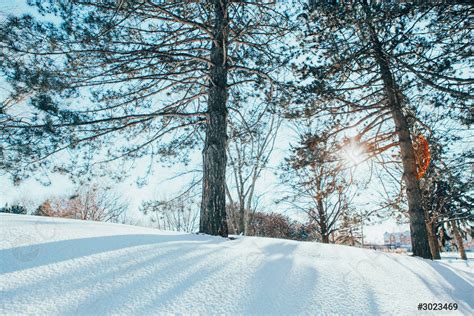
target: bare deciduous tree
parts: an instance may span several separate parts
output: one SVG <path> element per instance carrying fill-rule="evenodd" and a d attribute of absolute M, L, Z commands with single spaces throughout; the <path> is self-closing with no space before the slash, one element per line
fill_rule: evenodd
<path fill-rule="evenodd" d="M 268 110 L 268 106 L 262 102 L 263 110 L 257 106 L 250 109 L 251 113 L 244 115 L 240 115 L 240 120 L 235 120 L 230 125 L 230 139 L 228 149 L 229 165 L 230 175 L 226 188 L 228 203 L 231 207 L 238 209 L 236 218 L 232 218 L 235 233 L 247 234 L 248 223 L 252 213 L 256 211 L 257 204 L 256 191 L 257 182 L 262 172 L 267 166 L 275 145 L 275 143 L 282 120 L 278 115 Z"/>

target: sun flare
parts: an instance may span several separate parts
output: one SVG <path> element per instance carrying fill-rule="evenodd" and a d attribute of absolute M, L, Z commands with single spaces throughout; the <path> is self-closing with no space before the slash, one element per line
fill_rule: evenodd
<path fill-rule="evenodd" d="M 346 144 L 342 146 L 340 153 L 342 159 L 345 165 L 352 167 L 354 167 L 362 163 L 366 158 L 366 153 L 363 147 L 358 141 L 357 143 L 354 139 L 350 139 Z"/>

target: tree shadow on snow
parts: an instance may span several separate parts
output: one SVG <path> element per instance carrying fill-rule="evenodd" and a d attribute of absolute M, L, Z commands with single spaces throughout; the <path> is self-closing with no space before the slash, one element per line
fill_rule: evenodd
<path fill-rule="evenodd" d="M 132 234 L 128 235 L 119 235 L 92 237 L 57 241 L 9 248 L 0 250 L 1 265 L 0 269 L 0 273 L 9 273 L 61 262 L 68 260 L 121 249 L 152 244 L 163 244 L 175 242 L 196 244 L 223 242 L 227 240 L 220 238 L 214 238 L 207 236 L 202 236 L 185 234 L 179 235 L 165 235 Z"/>
<path fill-rule="evenodd" d="M 443 286 L 441 292 L 434 282 L 436 282 L 436 278 L 431 281 L 433 282 L 428 282 L 427 277 L 422 275 L 407 265 L 401 262 L 401 260 L 395 259 L 395 261 L 420 279 L 426 287 L 440 297 L 445 294 L 447 294 L 453 298 L 453 302 L 447 302 L 450 303 L 459 303 L 461 302 L 468 306 L 471 310 L 474 309 L 474 297 L 471 295 L 474 288 L 472 283 L 463 278 L 453 271 L 453 268 L 447 266 L 440 262 L 417 258 L 409 258 L 412 260 L 419 260 L 421 264 L 426 264 L 432 269 L 434 274 L 439 275 L 451 287 Z M 462 272 L 460 273 L 471 274 L 468 272 Z"/>
<path fill-rule="evenodd" d="M 345 314 L 354 312 L 354 308 L 351 304 L 362 302 L 366 305 L 359 307 L 361 312 L 375 315 L 380 313 L 374 291 L 367 287 L 362 287 L 362 292 L 357 292 L 348 284 L 345 288 L 340 285 L 344 283 L 344 276 L 336 271 L 332 274 L 318 273 L 318 259 L 327 260 L 327 257 L 306 257 L 307 261 L 301 262 L 294 262 L 304 257 L 303 249 L 298 249 L 298 256 L 294 253 L 301 244 L 292 242 L 283 244 L 273 244 L 260 248 L 262 256 L 266 258 L 256 269 L 251 280 L 251 291 L 246 303 L 244 314 L 300 315 L 329 314 Z"/>

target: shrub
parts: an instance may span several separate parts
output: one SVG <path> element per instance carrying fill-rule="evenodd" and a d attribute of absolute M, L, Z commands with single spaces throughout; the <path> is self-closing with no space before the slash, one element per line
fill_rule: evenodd
<path fill-rule="evenodd" d="M 0 207 L 0 212 L 15 214 L 27 214 L 27 209 L 23 206 L 19 204 L 14 204 L 10 206 L 6 205 L 5 207 L 1 208 Z"/>

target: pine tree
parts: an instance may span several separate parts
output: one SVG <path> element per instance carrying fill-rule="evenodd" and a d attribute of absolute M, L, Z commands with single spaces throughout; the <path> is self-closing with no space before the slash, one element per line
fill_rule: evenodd
<path fill-rule="evenodd" d="M 333 135 L 342 135 L 349 130 L 357 130 L 357 135 L 352 139 L 373 156 L 398 149 L 403 169 L 403 179 L 406 189 L 413 252 L 415 256 L 431 258 L 421 197 L 413 139 L 423 130 L 424 123 L 418 119 L 420 111 L 431 111 L 435 109 L 455 114 L 463 120 L 470 114 L 469 103 L 472 98 L 472 81 L 464 72 L 469 54 L 469 42 L 473 40 L 468 25 L 469 8 L 463 6 L 399 4 L 387 3 L 369 4 L 364 1 L 356 1 L 351 5 L 310 1 L 310 13 L 302 16 L 306 18 L 306 30 L 302 35 L 300 59 L 305 58 L 303 64 L 297 63 L 295 67 L 301 83 L 297 85 L 301 98 L 296 101 L 302 105 L 294 109 L 290 115 L 297 118 L 302 116 L 325 119 L 332 127 Z"/>
<path fill-rule="evenodd" d="M 349 215 L 351 214 L 343 214 L 341 217 L 341 223 L 336 235 L 335 239 L 335 243 L 347 245 L 352 246 L 357 246 L 362 245 L 362 241 L 363 237 L 361 228 L 361 224 L 360 217 Z"/>
<path fill-rule="evenodd" d="M 60 1 L 32 1 L 39 11 L 53 22 L 45 22 L 30 16 L 10 17 L 0 32 L 6 59 L 0 69 L 14 89 L 13 99 L 28 96 L 35 114 L 3 127 L 16 136 L 1 140 L 15 148 L 24 171 L 36 168 L 54 159 L 56 153 L 71 149 L 79 153 L 69 166 L 55 166 L 56 170 L 69 172 L 72 167 L 94 165 L 97 161 L 110 162 L 146 157 L 152 162 L 158 156 L 167 161 L 175 156 L 186 161 L 187 151 L 199 145 L 204 133 L 202 198 L 200 232 L 227 237 L 227 228 L 225 208 L 226 154 L 228 111 L 235 91 L 241 90 L 271 97 L 272 73 L 280 64 L 278 41 L 286 32 L 286 16 L 277 10 L 270 1 L 255 2 L 220 0 L 196 1 Z M 90 96 L 90 102 L 84 101 L 83 96 Z"/>
<path fill-rule="evenodd" d="M 289 204 L 293 209 L 307 213 L 310 223 L 314 223 L 322 243 L 329 243 L 329 237 L 339 229 L 340 219 L 345 212 L 348 216 L 350 210 L 351 178 L 341 164 L 341 160 L 334 152 L 335 144 L 334 139 L 324 134 L 309 131 L 301 133 L 299 144 L 293 147 L 291 156 L 286 159 L 281 175 L 282 180 L 289 188 L 289 193 L 279 201 Z"/>
<path fill-rule="evenodd" d="M 423 193 L 422 198 L 423 204 L 427 214 L 428 222 L 428 229 L 430 232 L 431 249 L 434 259 L 440 259 L 439 251 L 439 242 L 437 238 L 438 230 L 451 231 L 454 236 L 459 251 L 462 259 L 467 259 L 463 245 L 463 239 L 466 235 L 467 228 L 474 219 L 474 215 L 471 210 L 474 208 L 474 198 L 472 195 L 472 176 L 466 176 L 466 171 L 462 162 L 466 158 L 462 156 L 453 161 L 446 159 L 439 153 L 435 153 L 435 160 L 427 177 L 423 179 L 422 186 Z"/>
<path fill-rule="evenodd" d="M 13 204 L 10 206 L 9 207 L 7 203 L 4 207 L 0 208 L 0 212 L 16 214 L 27 214 L 27 209 L 23 206 L 19 204 Z"/>

